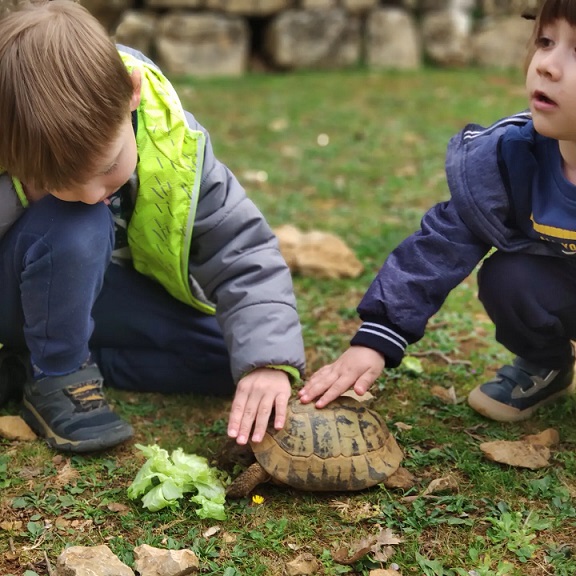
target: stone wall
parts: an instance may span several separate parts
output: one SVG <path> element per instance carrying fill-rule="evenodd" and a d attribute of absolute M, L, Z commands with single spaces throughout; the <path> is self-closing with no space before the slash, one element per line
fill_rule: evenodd
<path fill-rule="evenodd" d="M 240 75 L 250 70 L 334 69 L 363 65 L 372 69 L 415 69 L 426 63 L 446 67 L 476 66 L 509 68 L 522 66 L 533 22 L 520 17 L 524 11 L 534 11 L 536 0 L 80 0 L 107 28 L 117 41 L 138 48 L 157 62 L 167 73 L 206 76 Z M 16 4 L 17 0 L 0 0 L 0 13 Z"/>

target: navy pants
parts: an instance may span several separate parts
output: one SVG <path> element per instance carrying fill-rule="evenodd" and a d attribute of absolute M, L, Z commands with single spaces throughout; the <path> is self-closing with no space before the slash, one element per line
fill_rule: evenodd
<path fill-rule="evenodd" d="M 496 339 L 514 354 L 544 367 L 554 369 L 565 366 L 571 356 L 570 340 L 576 339 L 576 260 L 568 258 L 540 256 L 527 254 L 511 254 L 498 251 L 485 260 L 478 275 L 479 297 L 496 328 Z"/>
<path fill-rule="evenodd" d="M 174 299 L 159 284 L 129 268 L 110 263 L 114 239 L 114 228 L 110 211 L 104 203 L 92 205 L 64 202 L 49 196 L 30 206 L 0 242 L 0 342 L 11 348 L 29 349 L 33 363 L 45 374 L 56 375 L 76 371 L 91 353 L 101 369 L 107 385 L 136 391 L 183 392 L 218 395 L 232 394 L 234 389 L 226 350 L 221 331 L 214 317 L 202 313 Z"/>

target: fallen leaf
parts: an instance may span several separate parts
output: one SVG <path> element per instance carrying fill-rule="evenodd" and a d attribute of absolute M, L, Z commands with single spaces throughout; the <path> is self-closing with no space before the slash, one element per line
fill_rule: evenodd
<path fill-rule="evenodd" d="M 23 524 L 22 521 L 3 521 L 1 522 L 0 523 L 0 529 L 7 531 L 12 531 L 19 530 L 21 529 Z"/>
<path fill-rule="evenodd" d="M 438 385 L 434 385 L 430 390 L 431 394 L 441 400 L 444 404 L 454 405 L 458 403 L 454 387 L 446 388 Z"/>
<path fill-rule="evenodd" d="M 285 118 L 276 118 L 269 123 L 268 127 L 271 131 L 276 132 L 280 132 L 286 130 L 288 126 L 288 120 Z"/>
<path fill-rule="evenodd" d="M 53 481 L 54 485 L 58 487 L 62 487 L 67 485 L 78 479 L 80 476 L 79 472 L 71 466 L 69 461 L 66 461 L 63 467 L 59 470 L 57 475 Z"/>
<path fill-rule="evenodd" d="M 369 576 L 400 576 L 400 574 L 398 571 L 389 569 L 377 569 L 369 571 Z"/>
<path fill-rule="evenodd" d="M 349 499 L 345 501 L 335 500 L 329 503 L 332 508 L 336 509 L 343 519 L 349 522 L 357 522 L 378 516 L 382 513 L 379 507 L 367 502 L 361 502 Z"/>
<path fill-rule="evenodd" d="M 226 543 L 235 543 L 237 539 L 237 535 L 228 532 L 224 532 L 222 535 L 222 540 Z"/>
<path fill-rule="evenodd" d="M 413 426 L 402 422 L 397 422 L 393 425 L 397 428 L 402 431 L 408 431 L 413 429 Z"/>
<path fill-rule="evenodd" d="M 0 416 L 0 437 L 10 440 L 18 440 L 29 441 L 34 440 L 38 437 L 20 416 Z"/>
<path fill-rule="evenodd" d="M 209 528 L 201 534 L 205 538 L 210 538 L 210 537 L 215 535 L 216 534 L 220 531 L 221 527 L 217 525 L 216 525 Z"/>
<path fill-rule="evenodd" d="M 290 562 L 286 563 L 286 572 L 288 576 L 306 576 L 318 574 L 319 568 L 319 564 L 313 555 L 309 553 L 303 553 Z"/>
<path fill-rule="evenodd" d="M 345 392 L 341 394 L 341 396 L 353 398 L 359 402 L 366 402 L 370 401 L 375 398 L 374 397 L 371 393 L 367 391 L 362 395 L 357 394 L 353 389 L 350 389 Z"/>
<path fill-rule="evenodd" d="M 394 553 L 392 546 L 401 543 L 403 540 L 394 534 L 391 529 L 387 528 L 388 529 L 380 529 L 380 531 L 376 538 L 376 540 L 371 549 L 375 560 L 381 562 L 386 562 Z"/>
<path fill-rule="evenodd" d="M 530 443 L 530 444 L 541 445 L 549 447 L 553 447 L 559 443 L 560 439 L 558 431 L 552 428 L 549 428 L 539 433 L 531 435 L 527 435 L 521 438 L 521 440 Z"/>
<path fill-rule="evenodd" d="M 350 548 L 344 547 L 339 548 L 332 553 L 332 556 L 335 562 L 345 565 L 352 565 L 361 559 L 372 550 L 371 548 L 375 541 L 375 537 L 371 536 L 352 542 Z"/>
<path fill-rule="evenodd" d="M 551 454 L 549 447 L 522 441 L 494 441 L 480 444 L 480 449 L 489 460 L 514 466 L 532 469 L 538 469 L 548 466 Z"/>
<path fill-rule="evenodd" d="M 417 482 L 416 477 L 403 467 L 399 467 L 396 472 L 383 481 L 383 485 L 387 488 L 394 489 L 400 489 L 407 490 L 413 487 Z"/>
<path fill-rule="evenodd" d="M 121 515 L 128 513 L 131 509 L 126 505 L 121 503 L 113 502 L 107 505 L 108 510 L 119 513 Z"/>
<path fill-rule="evenodd" d="M 268 181 L 268 173 L 263 170 L 247 170 L 242 173 L 242 180 L 247 183 L 252 184 L 260 184 L 264 183 Z"/>
<path fill-rule="evenodd" d="M 421 495 L 424 496 L 431 494 L 435 494 L 439 492 L 448 491 L 453 491 L 457 490 L 458 486 L 456 479 L 452 476 L 447 476 L 441 478 L 435 479 L 430 482 L 428 486 Z"/>
<path fill-rule="evenodd" d="M 376 561 L 385 562 L 394 552 L 392 546 L 403 541 L 392 533 L 390 529 L 380 529 L 377 534 L 363 538 L 352 543 L 349 548 L 341 547 L 332 553 L 333 560 L 338 563 L 346 565 L 351 565 L 357 562 L 367 554 L 372 553 Z"/>
<path fill-rule="evenodd" d="M 28 480 L 34 478 L 38 476 L 42 473 L 42 469 L 38 467 L 28 466 L 23 466 L 20 470 L 18 474 L 22 479 Z"/>

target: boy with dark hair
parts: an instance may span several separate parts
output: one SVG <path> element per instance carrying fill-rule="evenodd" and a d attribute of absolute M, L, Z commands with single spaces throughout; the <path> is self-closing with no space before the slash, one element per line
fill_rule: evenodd
<path fill-rule="evenodd" d="M 399 366 L 407 346 L 423 337 L 428 319 L 440 308 L 449 292 L 467 277 L 493 247 L 497 250 L 484 261 L 478 276 L 479 297 L 496 327 L 496 339 L 517 356 L 512 364 L 501 368 L 494 379 L 476 387 L 467 398 L 471 407 L 486 417 L 501 421 L 519 421 L 530 417 L 538 407 L 567 395 L 573 389 L 574 353 L 571 341 L 576 339 L 576 125 L 576 2 L 572 0 L 543 0 L 537 16 L 528 57 L 525 81 L 531 110 L 499 121 L 488 128 L 470 124 L 450 141 L 445 168 L 452 199 L 434 206 L 423 218 L 421 229 L 401 243 L 389 256 L 358 307 L 363 324 L 339 360 L 318 370 L 299 392 L 302 402 L 314 401 L 320 408 L 351 387 L 359 394 L 365 393 L 384 368 Z"/>
<path fill-rule="evenodd" d="M 23 417 L 54 448 L 79 453 L 114 446 L 132 436 L 132 428 L 111 410 L 102 393 L 103 382 L 120 388 L 141 391 L 235 394 L 227 432 L 241 444 L 261 440 L 272 412 L 275 427 L 282 428 L 292 384 L 304 370 L 304 350 L 290 274 L 269 226 L 229 170 L 214 157 L 207 133 L 182 106 L 175 91 L 159 69 L 139 52 L 115 46 L 99 23 L 82 6 L 67 0 L 25 6 L 0 20 L 0 287 L 0 401 L 23 393 Z"/>

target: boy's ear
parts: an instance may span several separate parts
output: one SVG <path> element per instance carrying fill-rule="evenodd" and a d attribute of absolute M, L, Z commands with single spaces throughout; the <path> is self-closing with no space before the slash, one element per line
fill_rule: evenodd
<path fill-rule="evenodd" d="M 130 110 L 133 111 L 137 109 L 140 103 L 141 97 L 141 88 L 142 78 L 140 69 L 134 68 L 131 74 L 131 78 L 133 87 L 133 93 L 130 102 Z"/>

